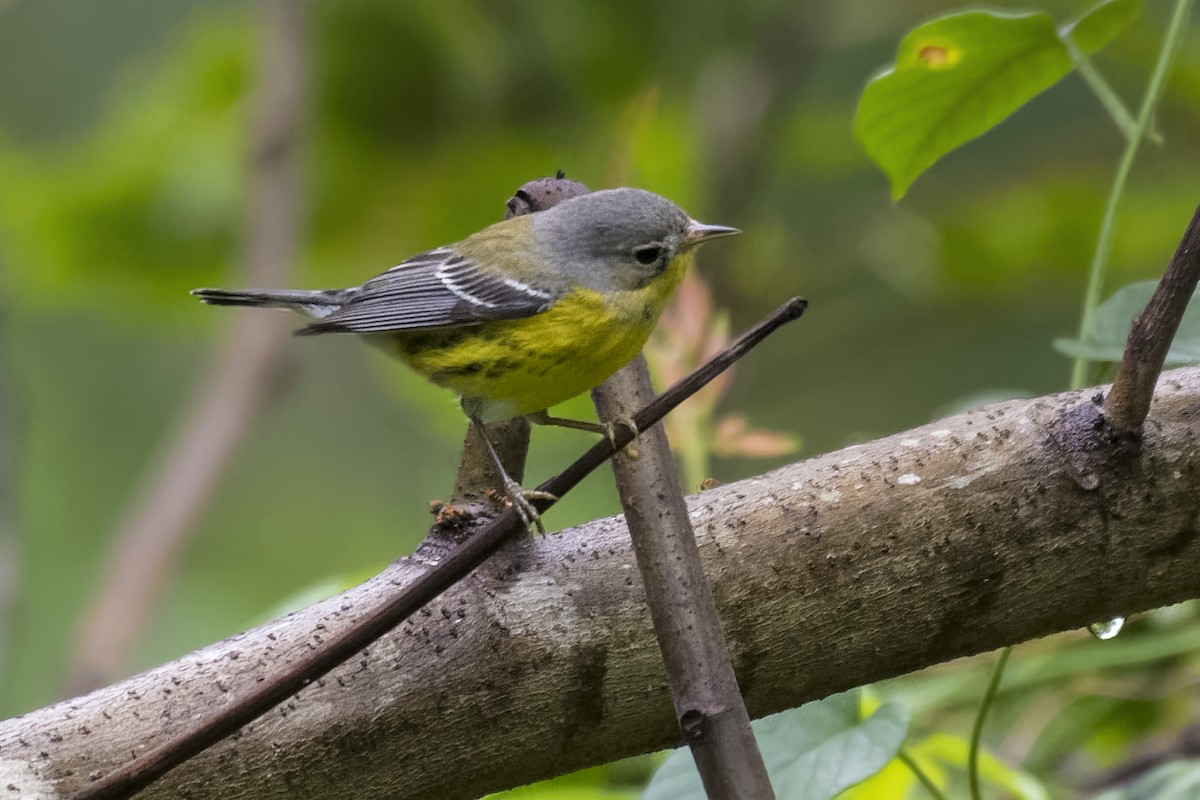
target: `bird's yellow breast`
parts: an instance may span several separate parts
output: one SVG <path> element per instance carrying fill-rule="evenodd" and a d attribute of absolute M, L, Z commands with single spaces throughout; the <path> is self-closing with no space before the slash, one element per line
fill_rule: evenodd
<path fill-rule="evenodd" d="M 542 313 L 522 319 L 489 322 L 474 326 L 424 331 L 399 331 L 374 335 L 372 339 L 424 377 L 461 395 L 466 410 L 487 422 L 540 411 L 593 388 L 639 353 L 690 260 L 684 255 L 643 288 L 603 295 L 591 289 L 576 288 Z"/>

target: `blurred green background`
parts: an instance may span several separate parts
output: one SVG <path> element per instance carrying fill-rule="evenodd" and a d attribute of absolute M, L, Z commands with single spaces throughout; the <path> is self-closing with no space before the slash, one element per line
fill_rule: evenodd
<path fill-rule="evenodd" d="M 989 134 L 936 164 L 898 205 L 850 134 L 854 108 L 866 79 L 892 58 L 901 35 L 927 17 L 961 7 L 947 2 L 760 0 L 748 3 L 316 0 L 311 4 L 311 108 L 303 253 L 288 280 L 299 287 L 355 284 L 415 252 L 457 239 L 501 217 L 505 199 L 524 181 L 561 170 L 597 189 L 619 179 L 672 197 L 699 219 L 742 227 L 744 237 L 704 252 L 698 267 L 738 332 L 793 293 L 809 297 L 810 313 L 741 364 L 720 408 L 745 414 L 753 425 L 800 436 L 805 456 L 915 425 L 986 398 L 1040 394 L 1065 388 L 1070 366 L 1050 340 L 1075 333 L 1086 268 L 1122 139 L 1084 83 L 1072 75 Z M 261 20 L 257 6 L 201 0 L 0 0 L 0 450 L 6 570 L 0 571 L 0 715 L 14 715 L 62 697 L 71 630 L 96 583 L 107 545 L 178 422 L 221 335 L 239 311 L 204 308 L 186 293 L 195 286 L 238 284 L 246 223 L 247 141 Z M 284 375 L 222 480 L 127 668 L 142 669 L 247 627 L 289 596 L 324 579 L 370 572 L 413 547 L 429 525 L 428 500 L 449 494 L 464 424 L 453 400 L 346 337 L 289 340 Z M 1109 288 L 1160 274 L 1200 194 L 1200 33 L 1191 26 L 1157 121 L 1166 142 L 1140 156 L 1119 218 Z M 1157 52 L 1168 6 L 1155 1 L 1096 61 L 1101 70 L 1134 106 Z M 557 528 L 619 510 L 607 473 L 599 472 L 547 518 Z M 589 442 L 581 434 L 536 431 L 527 474 L 535 481 L 555 471 Z M 723 459 L 711 466 L 720 481 L 753 475 L 785 460 Z M 1084 10 L 1084 2 L 1044 2 L 1060 22 Z M 564 411 L 589 414 L 586 399 Z"/>

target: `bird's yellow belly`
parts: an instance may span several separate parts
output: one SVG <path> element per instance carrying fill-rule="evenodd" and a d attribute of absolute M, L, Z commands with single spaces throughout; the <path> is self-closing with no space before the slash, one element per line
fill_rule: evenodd
<path fill-rule="evenodd" d="M 488 422 L 540 411 L 593 388 L 635 356 L 643 347 L 664 305 L 655 298 L 638 297 L 636 302 L 618 304 L 606 303 L 600 295 L 590 290 L 577 290 L 540 314 L 524 319 L 491 322 L 465 328 L 378 334 L 375 341 L 424 377 L 463 396 L 464 409 Z"/>

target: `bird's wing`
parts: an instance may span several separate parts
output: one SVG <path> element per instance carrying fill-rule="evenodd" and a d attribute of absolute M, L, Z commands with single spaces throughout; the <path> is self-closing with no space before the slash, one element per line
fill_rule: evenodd
<path fill-rule="evenodd" d="M 345 302 L 337 311 L 302 329 L 298 333 L 348 332 L 362 333 L 465 326 L 490 321 L 528 317 L 546 310 L 560 295 L 556 291 L 537 287 L 481 269 L 454 247 L 443 247 L 414 256 L 353 290 L 348 290 Z"/>

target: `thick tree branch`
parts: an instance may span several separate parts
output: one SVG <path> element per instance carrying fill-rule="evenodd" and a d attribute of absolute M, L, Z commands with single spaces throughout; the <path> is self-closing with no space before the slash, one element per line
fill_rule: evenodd
<path fill-rule="evenodd" d="M 775 798 L 738 684 L 711 588 L 705 574 L 673 456 L 661 421 L 642 432 L 630 446 L 615 455 L 611 462 L 646 595 L 646 599 L 671 689 L 678 726 L 692 754 L 709 800 L 757 800 Z M 615 426 L 654 396 L 647 361 L 640 355 L 591 392 L 600 418 Z"/>
<path fill-rule="evenodd" d="M 1081 481 L 1074 450 L 1093 439 L 1100 416 L 1092 390 L 999 404 L 689 497 L 689 509 L 751 714 L 758 716 L 843 689 L 961 656 L 1200 595 L 1200 367 L 1163 374 L 1139 452 L 1089 461 L 1092 471 Z M 147 798 L 464 798 L 678 742 L 669 694 L 624 524 L 612 517 L 544 538 L 520 538 L 415 616 L 329 675 L 146 790 Z M 422 559 L 400 559 L 384 574 L 349 592 L 98 692 L 0 723 L 0 786 L 13 785 L 22 798 L 61 798 L 188 726 L 197 715 L 225 704 L 346 628 L 431 569 Z"/>
<path fill-rule="evenodd" d="M 1147 416 L 1157 380 L 1176 332 L 1200 279 L 1200 206 L 1195 212 L 1155 292 L 1143 311 L 1134 319 L 1123 356 L 1105 403 L 1105 412 L 1112 425 L 1121 432 L 1132 433 L 1140 430 Z"/>

